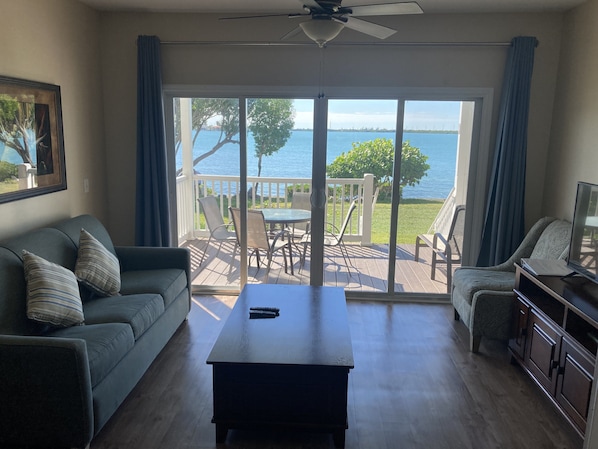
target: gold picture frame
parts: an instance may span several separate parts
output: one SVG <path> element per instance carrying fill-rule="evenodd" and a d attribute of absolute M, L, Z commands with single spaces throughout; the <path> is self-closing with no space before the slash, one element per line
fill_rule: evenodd
<path fill-rule="evenodd" d="M 62 119 L 60 87 L 56 85 L 0 76 L 0 203 L 13 201 L 67 189 Z"/>

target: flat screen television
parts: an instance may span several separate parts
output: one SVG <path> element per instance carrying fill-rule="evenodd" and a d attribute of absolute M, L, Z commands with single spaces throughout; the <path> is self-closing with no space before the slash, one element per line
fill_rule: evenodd
<path fill-rule="evenodd" d="M 572 224 L 572 228 L 567 265 L 574 272 L 582 275 L 597 283 L 598 283 L 598 185 L 584 182 L 578 182 L 576 200 Z"/>

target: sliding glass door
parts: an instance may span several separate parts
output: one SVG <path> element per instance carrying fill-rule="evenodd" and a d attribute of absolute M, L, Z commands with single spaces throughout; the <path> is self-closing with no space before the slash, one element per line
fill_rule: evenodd
<path fill-rule="evenodd" d="M 180 245 L 191 248 L 194 282 L 197 292 L 236 292 L 246 283 L 275 283 L 338 286 L 353 294 L 446 294 L 450 287 L 450 272 L 460 264 L 462 257 L 453 257 L 450 267 L 442 258 L 441 250 L 417 236 L 438 233 L 444 238 L 448 236 L 457 205 L 469 211 L 471 200 L 480 205 L 484 191 L 476 191 L 468 174 L 475 171 L 478 184 L 485 179 L 485 156 L 479 150 L 484 132 L 481 128 L 482 106 L 491 107 L 481 99 L 436 101 L 401 98 L 349 98 L 339 95 L 332 98 L 303 99 L 265 96 L 234 96 L 212 97 L 172 95 L 172 151 L 176 167 L 177 217 Z M 262 213 L 268 237 L 289 245 L 282 251 L 272 252 L 268 269 L 268 248 L 257 252 L 250 238 L 249 214 Z M 218 222 L 227 232 L 213 232 L 203 203 L 205 197 L 215 197 Z M 241 209 L 241 222 L 232 227 L 231 207 Z M 456 250 L 462 256 L 468 252 L 468 242 L 459 241 Z M 465 231 L 464 220 L 461 224 L 461 237 Z"/>

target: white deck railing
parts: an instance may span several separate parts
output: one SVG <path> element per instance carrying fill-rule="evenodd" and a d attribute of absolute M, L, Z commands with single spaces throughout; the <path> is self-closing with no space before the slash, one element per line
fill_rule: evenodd
<path fill-rule="evenodd" d="M 227 206 L 231 204 L 239 204 L 240 181 L 238 176 L 203 175 L 198 173 L 192 177 L 178 176 L 176 184 L 178 231 L 179 244 L 185 241 L 207 236 L 207 230 L 200 223 L 200 208 L 197 199 L 211 195 L 218 197 L 222 215 L 227 221 L 229 215 Z M 373 184 L 373 175 L 367 174 L 362 178 L 327 178 L 328 197 L 327 202 L 327 215 L 337 229 L 341 225 L 350 202 L 355 198 L 359 198 L 358 207 L 355 212 L 345 234 L 346 241 L 358 241 L 363 245 L 371 245 Z M 249 206 L 253 208 L 274 207 L 286 208 L 291 207 L 291 200 L 293 192 L 311 192 L 311 178 L 284 178 L 248 177 L 247 181 L 250 188 L 248 195 Z"/>

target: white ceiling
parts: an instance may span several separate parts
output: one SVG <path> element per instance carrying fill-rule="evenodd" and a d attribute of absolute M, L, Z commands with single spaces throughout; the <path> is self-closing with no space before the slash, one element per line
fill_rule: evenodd
<path fill-rule="evenodd" d="M 113 11 L 177 12 L 185 12 L 233 14 L 253 14 L 302 12 L 302 5 L 301 0 L 78 0 L 98 10 Z M 417 0 L 425 13 L 479 13 L 565 11 L 585 2 L 585 0 Z M 344 0 L 343 6 L 349 6 L 388 3 L 393 3 L 388 0 Z"/>

